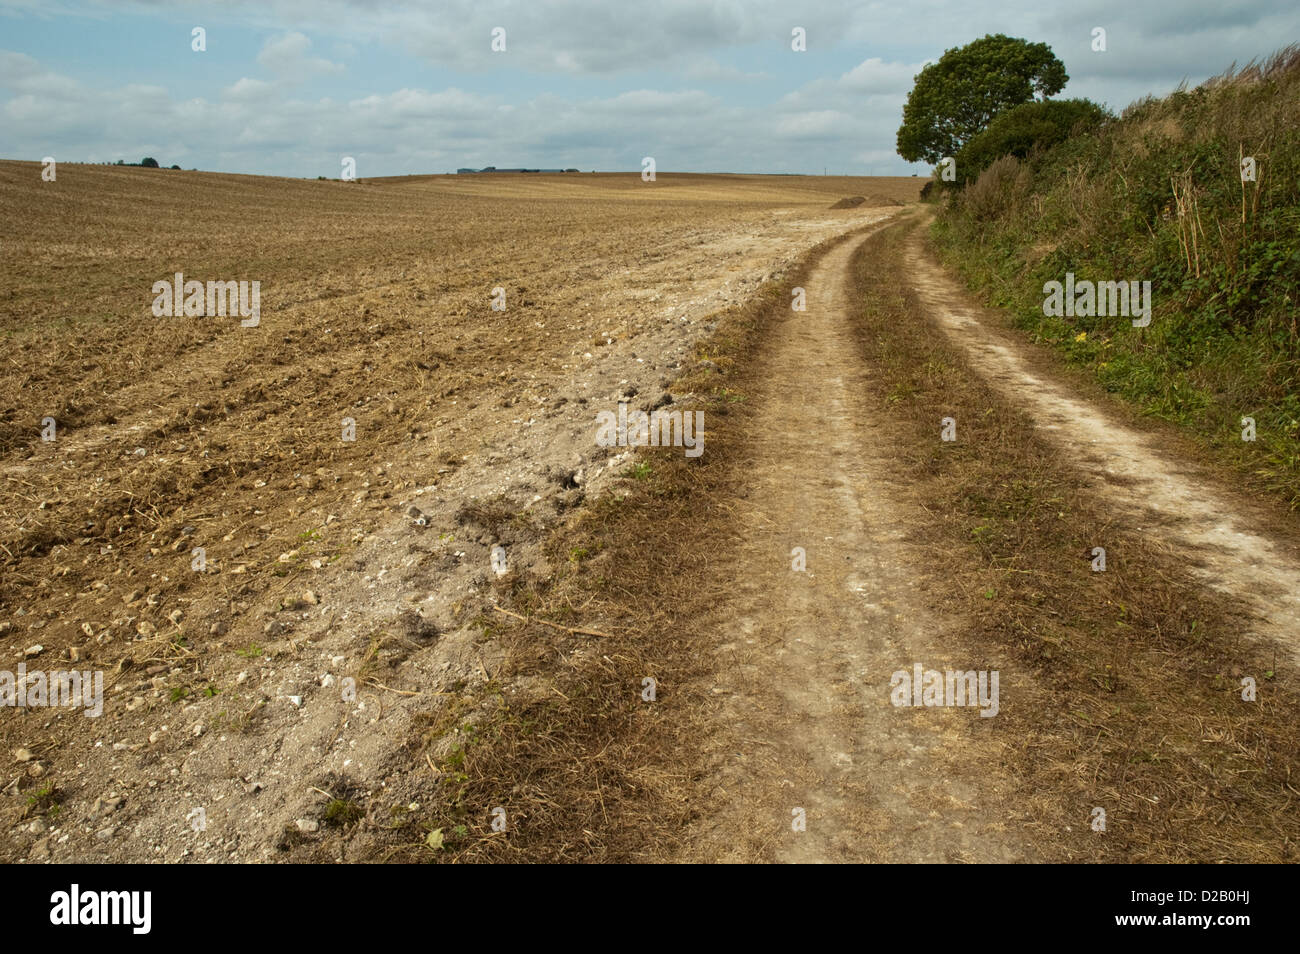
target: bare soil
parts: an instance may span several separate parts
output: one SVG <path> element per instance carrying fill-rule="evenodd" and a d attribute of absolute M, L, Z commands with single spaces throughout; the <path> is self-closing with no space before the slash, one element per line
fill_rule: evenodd
<path fill-rule="evenodd" d="M 594 445 L 594 415 L 619 403 L 670 406 L 686 397 L 669 391 L 693 342 L 713 329 L 713 313 L 750 296 L 820 240 L 854 227 L 866 210 L 826 211 L 832 199 L 863 188 L 862 180 L 749 177 L 434 177 L 346 184 L 63 165 L 57 183 L 42 183 L 36 163 L 0 163 L 0 202 L 6 242 L 0 322 L 7 345 L 0 377 L 0 446 L 6 458 L 0 497 L 0 628 L 11 666 L 104 671 L 108 690 L 102 718 L 38 708 L 3 712 L 5 858 L 43 860 L 257 860 L 305 856 L 372 857 L 354 838 L 325 838 L 342 806 L 362 806 L 361 828 L 422 830 L 444 774 L 410 739 L 432 734 L 440 757 L 455 748 L 461 696 L 496 684 L 503 652 L 492 637 L 494 593 L 552 574 L 538 544 L 559 519 L 622 472 L 629 452 Z M 241 329 L 237 319 L 154 319 L 152 283 L 177 271 L 197 280 L 261 280 L 261 326 Z M 915 194 L 916 180 L 874 180 L 876 192 Z M 498 579 L 489 560 L 493 546 L 505 549 L 510 572 Z M 38 438 L 45 416 L 59 423 L 54 443 Z M 506 311 L 491 310 L 493 288 L 506 289 Z M 356 421 L 356 441 L 342 440 L 342 419 Z M 206 550 L 206 569 L 194 572 L 191 553 Z M 349 678 L 360 688 L 353 702 L 341 693 Z"/>

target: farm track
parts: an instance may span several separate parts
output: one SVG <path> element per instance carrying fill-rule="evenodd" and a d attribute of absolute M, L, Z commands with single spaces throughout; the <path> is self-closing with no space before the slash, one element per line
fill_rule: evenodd
<path fill-rule="evenodd" d="M 1028 411 L 1048 439 L 1059 445 L 1076 464 L 1093 475 L 1096 491 L 1130 525 L 1157 528 L 1160 535 L 1183 553 L 1204 584 L 1245 602 L 1253 614 L 1252 631 L 1300 662 L 1300 545 L 1276 536 L 1268 514 L 1218 485 L 1214 478 L 1174 451 L 1160 447 L 1160 435 L 1140 432 L 1048 375 L 1034 370 L 1015 339 L 981 321 L 959 284 L 936 263 L 917 232 L 908 247 L 908 274 L 929 316 L 965 353 L 973 368 L 1011 402 Z"/>
<path fill-rule="evenodd" d="M 67 667 L 73 658 L 110 674 L 104 718 L 29 710 L 0 719 L 7 860 L 205 861 L 562 860 L 993 862 L 1057 860 L 1174 860 L 1295 859 L 1288 682 L 1244 716 L 1215 680 L 1294 645 L 1296 558 L 1267 513 L 1069 384 L 984 313 L 930 259 L 914 214 L 892 221 L 912 182 L 879 181 L 880 196 L 853 211 L 828 212 L 833 201 L 873 182 L 667 177 L 658 196 L 627 181 L 409 179 L 349 188 L 288 183 L 303 212 L 283 227 L 262 211 L 268 184 L 196 177 L 191 184 L 247 206 L 256 226 L 246 256 L 141 222 L 90 221 L 97 242 L 43 302 L 32 270 L 11 272 L 3 329 L 12 345 L 0 374 L 2 633 L 13 663 Z M 713 402 L 704 478 L 679 461 L 677 490 L 629 475 L 633 452 L 592 446 L 592 418 L 622 401 L 643 408 Z M 175 266 L 168 233 L 194 277 L 265 275 L 276 284 L 258 339 L 224 327 L 142 321 L 143 288 Z M 912 667 L 1001 671 L 1001 712 L 890 705 L 890 674 Z M 1042 566 L 1022 551 L 1095 532 L 1098 510 L 1113 513 L 1118 559 L 1105 579 L 1082 572 L 1094 618 L 1055 603 L 1080 577 L 1056 549 Z M 984 566 L 962 549 L 998 521 L 979 511 L 980 481 L 1003 510 L 1020 461 L 1032 459 L 1031 487 L 1050 489 Z M 30 197 L 11 164 L 0 164 L 0 208 L 35 214 L 27 253 L 45 269 L 70 252 L 49 215 L 66 197 Z M 656 516 L 602 555 L 565 536 L 602 503 L 633 494 Z M 808 293 L 806 312 L 772 311 L 738 352 L 711 337 L 794 272 Z M 491 607 L 542 598 L 581 627 L 626 631 L 623 642 L 502 620 Z M 603 691 L 620 698 L 649 671 L 665 679 L 656 708 L 600 710 Z M 575 719 L 543 731 L 550 760 L 530 761 L 517 714 Z M 141 196 L 140 173 L 91 170 L 121 209 Z M 504 839 L 487 829 L 487 807 L 503 802 L 522 831 Z M 1092 805 L 1110 806 L 1116 834 L 1102 840 L 1086 830 Z M 68 425 L 52 446 L 35 440 L 42 406 Z M 938 421 L 951 394 L 962 439 L 940 445 Z M 674 567 L 658 565 L 685 540 L 704 549 Z M 211 553 L 208 573 L 186 572 L 196 543 Z M 626 743 L 631 764 L 601 765 L 612 743 Z M 609 623 L 637 606 L 647 633 Z M 1000 468 L 997 434 L 1024 442 Z M 424 838 L 438 824 L 450 842 L 432 856 Z M 487 308 L 493 286 L 507 287 L 507 313 Z M 510 556 L 504 577 L 489 571 L 494 546 Z M 358 441 L 339 440 L 342 416 L 358 421 Z M 112 321 L 64 312 L 118 307 Z M 624 578 L 625 560 L 643 560 L 650 572 Z M 356 679 L 359 699 L 339 699 L 342 680 Z M 559 791 L 590 795 L 580 815 Z M 205 807 L 207 829 L 190 828 L 195 806 Z M 117 273 L 107 249 L 129 248 Z M 273 255 L 277 237 L 302 257 Z"/>
<path fill-rule="evenodd" d="M 745 542 L 716 563 L 719 578 L 710 585 L 734 595 L 717 619 L 718 727 L 709 745 L 716 769 L 701 800 L 712 808 L 688 839 L 698 860 L 821 862 L 1007 862 L 1034 857 L 1006 825 L 1016 811 L 1005 804 L 1007 781 L 981 773 L 999 749 L 969 708 L 901 713 L 888 700 L 889 674 L 919 661 L 932 668 L 973 669 L 952 639 L 961 622 L 933 612 L 924 593 L 930 579 L 924 553 L 905 541 L 921 510 L 906 488 L 892 478 L 881 435 L 890 424 L 873 413 L 865 386 L 869 370 L 856 346 L 850 262 L 864 235 L 834 246 L 807 278 L 807 311 L 781 319 L 761 357 L 742 469 L 750 476 L 734 517 Z M 793 831 L 794 813 L 800 813 L 807 830 Z M 806 569 L 795 570 L 795 561 L 806 556 Z M 1001 690 L 1016 693 L 1015 678 Z"/>
<path fill-rule="evenodd" d="M 1291 679 L 1269 686 L 1260 703 L 1241 699 L 1240 676 L 1272 679 L 1280 655 L 1294 652 L 1294 594 L 1300 580 L 1288 521 L 1267 501 L 1247 501 L 1189 455 L 1168 428 L 1136 428 L 1029 348 L 935 264 L 923 238 L 925 214 L 835 246 L 806 278 L 809 312 L 777 318 L 739 374 L 751 406 L 737 440 L 738 496 L 716 537 L 733 541 L 702 588 L 734 594 L 701 628 L 716 631 L 714 682 L 696 688 L 713 721 L 697 733 L 706 750 L 697 817 L 680 858 L 712 861 L 1220 861 L 1294 859 L 1297 830 L 1285 815 L 1296 756 Z M 972 709 L 893 709 L 890 674 L 917 663 L 938 669 L 1000 669 L 1002 711 L 986 725 Z M 1110 573 L 1089 573 L 1087 559 L 1095 541 L 1111 546 Z M 958 421 L 958 443 L 939 442 L 940 418 Z M 1111 835 L 1088 829 L 1098 807 L 1111 813 Z M 807 572 L 791 571 L 795 546 L 807 551 Z"/>

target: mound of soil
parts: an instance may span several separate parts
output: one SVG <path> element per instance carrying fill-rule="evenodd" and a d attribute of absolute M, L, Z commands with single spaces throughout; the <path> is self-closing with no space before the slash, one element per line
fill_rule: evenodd
<path fill-rule="evenodd" d="M 854 196 L 844 198 L 838 201 L 829 208 L 834 209 L 839 209 L 854 208 L 861 205 L 866 201 L 866 197 L 862 196 Z"/>

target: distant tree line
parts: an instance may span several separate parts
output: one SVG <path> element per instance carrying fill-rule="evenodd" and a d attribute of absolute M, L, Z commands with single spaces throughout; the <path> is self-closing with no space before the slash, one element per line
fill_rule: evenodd
<path fill-rule="evenodd" d="M 110 165 L 152 168 L 162 168 L 156 159 L 152 157 L 144 157 L 139 163 L 128 163 L 120 159 L 115 163 L 106 162 L 101 164 Z M 168 168 L 174 170 L 181 170 L 180 165 L 173 165 Z"/>

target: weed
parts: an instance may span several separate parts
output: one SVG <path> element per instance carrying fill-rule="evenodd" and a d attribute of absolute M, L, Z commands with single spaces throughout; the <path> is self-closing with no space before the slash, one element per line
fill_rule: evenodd
<path fill-rule="evenodd" d="M 324 817 L 326 824 L 336 827 L 349 827 L 353 825 L 364 816 L 364 809 L 356 803 L 350 800 L 335 798 L 325 806 Z"/>

